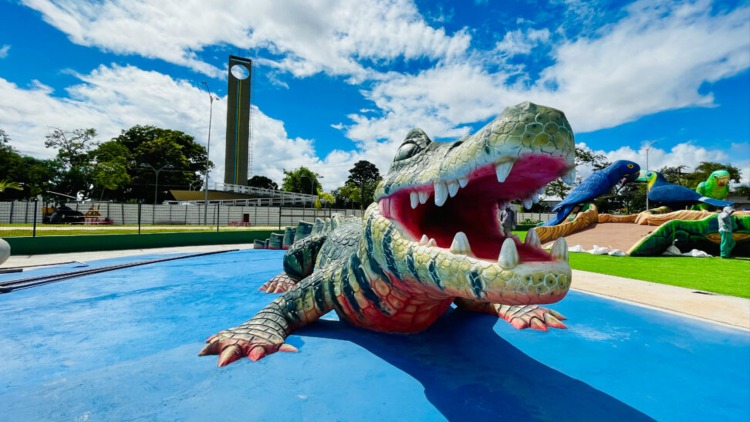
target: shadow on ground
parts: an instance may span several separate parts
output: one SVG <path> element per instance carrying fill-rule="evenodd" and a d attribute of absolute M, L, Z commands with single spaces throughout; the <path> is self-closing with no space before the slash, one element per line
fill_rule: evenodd
<path fill-rule="evenodd" d="M 343 322 L 322 320 L 294 333 L 302 337 L 308 336 L 350 341 L 364 348 L 419 381 L 424 387 L 426 398 L 449 420 L 624 420 L 635 421 L 652 419 L 639 411 L 604 393 L 534 360 L 498 336 L 492 329 L 497 321 L 494 317 L 452 310 L 426 332 L 416 335 L 398 335 L 377 333 L 352 328 Z M 551 343 L 549 353 L 556 353 Z"/>

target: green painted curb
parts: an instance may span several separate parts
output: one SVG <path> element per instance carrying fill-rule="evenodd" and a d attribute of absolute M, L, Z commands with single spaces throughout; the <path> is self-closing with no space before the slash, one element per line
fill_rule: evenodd
<path fill-rule="evenodd" d="M 230 232 L 188 233 L 127 234 L 28 237 L 4 238 L 11 245 L 11 255 L 29 255 L 111 250 L 156 248 L 165 247 L 205 245 L 253 243 L 257 239 L 264 239 L 269 238 L 272 230 L 260 230 L 256 231 Z"/>

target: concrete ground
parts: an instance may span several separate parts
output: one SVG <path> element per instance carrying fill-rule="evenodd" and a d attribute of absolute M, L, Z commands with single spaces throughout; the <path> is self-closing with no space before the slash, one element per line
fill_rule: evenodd
<path fill-rule="evenodd" d="M 683 315 L 750 331 L 750 300 L 736 297 L 700 292 L 689 289 L 601 274 L 574 270 L 572 289 L 584 292 Z M 84 252 L 65 254 L 33 255 L 12 255 L 0 268 L 51 265 L 73 261 L 89 261 L 119 257 L 160 254 L 191 253 L 253 248 L 249 243 L 237 245 L 214 245 L 91 252 Z"/>

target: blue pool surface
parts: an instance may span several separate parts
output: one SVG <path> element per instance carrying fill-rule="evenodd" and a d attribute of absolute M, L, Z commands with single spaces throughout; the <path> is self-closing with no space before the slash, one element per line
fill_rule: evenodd
<path fill-rule="evenodd" d="M 568 330 L 535 331 L 517 330 L 491 316 L 452 310 L 427 332 L 412 336 L 380 334 L 352 328 L 330 314 L 317 323 L 293 333 L 288 340 L 300 353 L 277 353 L 255 363 L 245 359 L 223 368 L 216 367 L 217 356 L 197 357 L 207 337 L 223 329 L 240 324 L 266 305 L 274 296 L 256 291 L 261 284 L 281 270 L 282 251 L 245 250 L 119 270 L 16 291 L 0 296 L 0 420 L 17 421 L 405 421 L 534 420 L 571 421 L 706 420 L 750 420 L 750 333 L 573 291 L 563 301 L 550 307 L 568 316 Z M 78 269 L 71 265 L 0 276 L 0 281 Z M 151 255 L 91 262 L 92 267 L 163 257 Z"/>

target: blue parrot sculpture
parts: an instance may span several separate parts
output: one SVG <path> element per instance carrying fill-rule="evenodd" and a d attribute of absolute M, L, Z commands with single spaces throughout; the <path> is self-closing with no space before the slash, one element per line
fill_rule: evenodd
<path fill-rule="evenodd" d="M 558 205 L 553 208 L 552 212 L 557 214 L 552 218 L 544 223 L 543 226 L 553 226 L 563 222 L 576 206 L 590 201 L 609 192 L 616 184 L 630 182 L 636 179 L 639 175 L 640 169 L 639 165 L 634 162 L 626 160 L 618 160 L 606 168 L 594 172 L 580 184 L 573 189 Z"/>
<path fill-rule="evenodd" d="M 648 193 L 647 198 L 651 201 L 667 205 L 673 209 L 681 209 L 699 203 L 704 203 L 721 208 L 733 205 L 735 202 L 721 200 L 702 195 L 694 190 L 679 185 L 671 184 L 661 173 L 653 171 L 647 171 L 644 177 L 648 185 Z"/>

